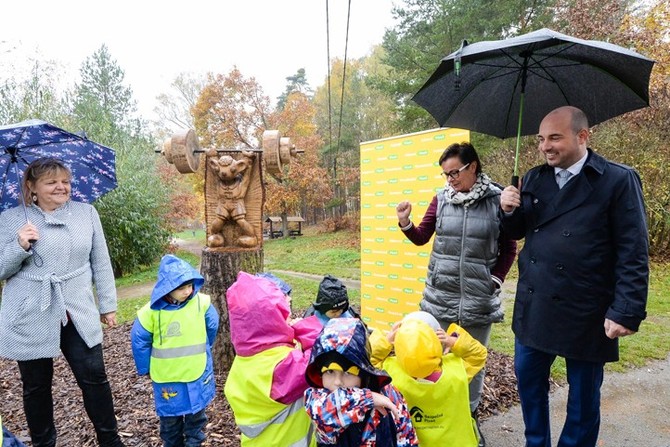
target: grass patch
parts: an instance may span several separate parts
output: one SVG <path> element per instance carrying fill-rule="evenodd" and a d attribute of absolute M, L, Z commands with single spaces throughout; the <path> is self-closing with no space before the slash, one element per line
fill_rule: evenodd
<path fill-rule="evenodd" d="M 670 265 L 666 263 L 651 263 L 651 270 L 647 307 L 647 317 L 642 323 L 638 333 L 620 339 L 619 343 L 620 349 L 620 361 L 615 363 L 608 363 L 606 369 L 610 371 L 622 371 L 630 368 L 643 366 L 651 360 L 659 360 L 666 359 L 670 350 L 670 338 L 667 334 L 670 327 L 670 297 L 668 293 L 670 289 Z"/>
<path fill-rule="evenodd" d="M 118 300 L 117 316 L 117 320 L 118 324 L 123 324 L 127 322 L 133 322 L 137 315 L 137 311 L 149 301 L 150 297 L 149 295 L 141 296 L 141 297 Z"/>
<path fill-rule="evenodd" d="M 632 336 L 622 337 L 619 341 L 620 361 L 606 363 L 606 371 L 622 372 L 632 368 L 640 367 L 654 360 L 662 360 L 667 358 L 670 351 L 670 338 L 667 334 L 670 323 L 670 275 L 670 265 L 662 263 L 651 263 L 651 268 L 647 309 L 647 318 L 642 323 L 638 332 Z M 507 299 L 503 301 L 506 318 L 502 323 L 494 324 L 489 345 L 491 349 L 512 356 L 514 355 L 514 335 L 511 329 L 512 312 L 514 300 Z M 566 375 L 564 359 L 558 358 L 552 368 L 552 377 L 557 380 L 564 380 Z M 502 286 L 506 292 L 514 296 L 514 288 L 506 284 Z M 515 272 L 510 271 L 510 277 L 517 277 Z M 513 270 L 517 269 L 515 262 Z"/>
<path fill-rule="evenodd" d="M 156 281 L 157 277 L 158 268 L 160 260 L 149 265 L 140 267 L 140 270 L 131 274 L 120 277 L 115 280 L 115 284 L 117 288 L 121 287 L 148 283 Z M 174 255 L 190 263 L 195 268 L 197 268 L 200 262 L 200 258 L 188 251 L 184 250 L 178 250 Z"/>
<path fill-rule="evenodd" d="M 174 235 L 175 238 L 185 240 L 194 240 L 201 241 L 205 246 L 206 238 L 206 234 L 205 230 L 201 229 L 197 229 L 195 230 L 185 230 L 181 232 Z"/>
<path fill-rule="evenodd" d="M 272 273 L 292 286 L 292 311 L 297 316 L 301 316 L 305 311 L 316 299 L 320 280 L 313 280 L 280 273 Z M 350 288 L 346 289 L 349 297 L 349 302 L 359 310 L 360 308 L 360 290 Z"/>
<path fill-rule="evenodd" d="M 268 240 L 264 242 L 265 271 L 284 270 L 314 274 L 323 276 L 329 274 L 339 278 L 360 279 L 360 250 L 358 244 L 358 236 L 350 231 L 340 231 L 333 233 L 320 234 L 306 229 L 305 236 L 292 237 Z"/>

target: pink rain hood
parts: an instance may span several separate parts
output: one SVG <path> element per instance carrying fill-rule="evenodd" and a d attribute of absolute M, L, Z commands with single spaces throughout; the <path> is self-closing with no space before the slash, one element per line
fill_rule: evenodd
<path fill-rule="evenodd" d="M 284 294 L 275 284 L 265 278 L 257 277 L 244 272 L 240 272 L 235 283 L 226 292 L 231 333 L 231 339 L 237 355 L 248 357 L 273 347 L 280 346 L 294 346 L 294 341 L 297 337 L 294 330 L 286 321 L 290 315 L 290 309 Z"/>

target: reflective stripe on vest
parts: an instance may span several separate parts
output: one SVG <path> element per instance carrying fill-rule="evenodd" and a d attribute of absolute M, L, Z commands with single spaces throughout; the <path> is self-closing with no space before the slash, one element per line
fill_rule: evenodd
<path fill-rule="evenodd" d="M 162 349 L 154 347 L 152 348 L 152 352 L 151 354 L 152 358 L 165 359 L 177 358 L 182 357 L 199 354 L 206 352 L 206 342 L 201 344 L 174 348 L 168 348 Z"/>
<path fill-rule="evenodd" d="M 154 334 L 153 338 L 150 365 L 150 374 L 153 381 L 157 383 L 182 382 L 191 382 L 199 378 L 206 368 L 207 356 L 207 331 L 205 319 L 205 313 L 210 305 L 209 295 L 197 294 L 183 306 L 174 310 L 152 310 L 148 304 L 138 311 L 138 319 L 143 327 Z"/>
<path fill-rule="evenodd" d="M 267 421 L 252 425 L 240 425 L 239 428 L 243 434 L 250 438 L 255 438 L 267 428 L 270 424 L 280 424 L 286 421 L 290 415 L 298 411 L 304 411 L 304 399 L 299 399 L 288 406 L 278 413 L 271 419 Z"/>
<path fill-rule="evenodd" d="M 290 405 L 285 405 L 270 398 L 275 367 L 290 355 L 295 348 L 284 346 L 278 346 L 249 357 L 236 356 L 228 375 L 224 389 L 225 395 L 234 413 L 236 423 L 241 429 L 241 443 L 242 447 L 278 445 L 290 447 L 307 447 L 316 445 L 313 426 L 304 406 L 304 399 L 300 398 Z"/>

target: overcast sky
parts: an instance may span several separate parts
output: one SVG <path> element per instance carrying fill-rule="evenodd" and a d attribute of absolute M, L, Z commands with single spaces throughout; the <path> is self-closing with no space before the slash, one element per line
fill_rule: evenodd
<path fill-rule="evenodd" d="M 0 77 L 6 77 L 8 64 L 19 67 L 21 62 L 33 58 L 59 61 L 74 77 L 84 60 L 105 44 L 126 75 L 125 80 L 132 88 L 142 116 L 147 117 L 154 108 L 156 95 L 169 91 L 169 85 L 179 72 L 206 73 L 227 73 L 236 65 L 245 77 L 254 77 L 273 100 L 282 93 L 286 84 L 286 78 L 304 67 L 311 87 L 323 84 L 327 69 L 326 0 L 191 0 L 187 1 L 121 0 L 103 2 L 92 0 L 37 0 L 21 2 L 10 0 L 2 5 L 3 24 L 0 31 Z M 348 57 L 355 58 L 367 55 L 373 45 L 381 43 L 384 30 L 392 25 L 391 12 L 393 0 L 351 0 Z M 347 9 L 350 0 L 329 0 L 330 56 L 344 58 Z"/>

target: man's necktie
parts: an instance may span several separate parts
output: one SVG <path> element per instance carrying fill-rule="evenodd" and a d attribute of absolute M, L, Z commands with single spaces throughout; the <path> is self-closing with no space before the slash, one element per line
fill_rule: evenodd
<path fill-rule="evenodd" d="M 567 182 L 572 175 L 571 171 L 565 170 L 560 170 L 556 175 L 556 179 L 559 189 L 561 189 Z"/>

